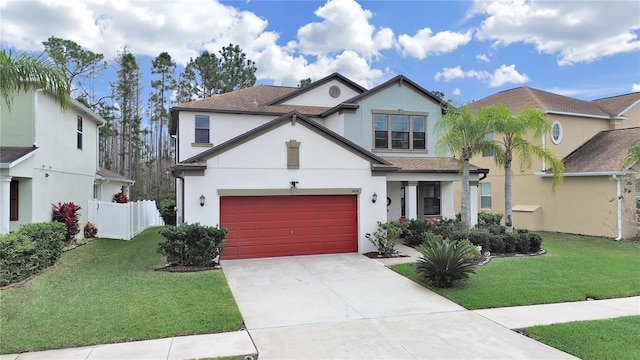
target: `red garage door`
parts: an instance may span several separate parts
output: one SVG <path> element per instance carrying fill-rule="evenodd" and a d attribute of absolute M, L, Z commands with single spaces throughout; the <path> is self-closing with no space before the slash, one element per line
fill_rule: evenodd
<path fill-rule="evenodd" d="M 351 252 L 357 252 L 357 199 L 355 195 L 299 195 L 295 196 L 278 196 L 222 197 L 220 204 L 220 225 L 229 230 L 221 254 L 221 259 L 234 259 Z"/>

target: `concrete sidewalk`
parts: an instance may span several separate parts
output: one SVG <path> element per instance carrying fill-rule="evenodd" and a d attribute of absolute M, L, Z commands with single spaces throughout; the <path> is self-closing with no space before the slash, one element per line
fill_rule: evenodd
<path fill-rule="evenodd" d="M 159 359 L 176 360 L 223 357 L 230 356 L 256 355 L 257 351 L 247 331 L 234 332 L 176 337 L 132 342 L 100 345 L 17 354 L 10 354 L 0 355 L 0 360 L 41 360 L 56 359 L 64 360 L 133 359 Z"/>

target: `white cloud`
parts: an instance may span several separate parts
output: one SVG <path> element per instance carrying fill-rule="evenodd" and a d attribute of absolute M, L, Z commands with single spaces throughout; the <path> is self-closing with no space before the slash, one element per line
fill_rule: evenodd
<path fill-rule="evenodd" d="M 487 55 L 485 54 L 477 54 L 476 57 L 476 59 L 486 62 L 489 62 L 490 61 Z"/>
<path fill-rule="evenodd" d="M 632 85 L 631 92 L 640 92 L 640 84 L 635 84 L 635 83 Z"/>
<path fill-rule="evenodd" d="M 459 88 L 455 88 L 452 92 L 453 95 L 457 96 L 461 94 L 462 92 Z"/>
<path fill-rule="evenodd" d="M 520 84 L 528 82 L 531 80 L 526 74 L 521 74 L 515 69 L 515 65 L 508 65 L 503 64 L 492 73 L 484 70 L 479 71 L 475 70 L 462 71 L 461 66 L 457 66 L 452 68 L 444 68 L 442 72 L 437 72 L 434 77 L 436 81 L 443 81 L 447 82 L 459 78 L 475 78 L 482 81 L 488 82 L 490 87 L 498 87 L 508 83 L 516 84 Z"/>
<path fill-rule="evenodd" d="M 379 50 L 393 48 L 393 31 L 388 28 L 382 28 L 378 30 L 368 22 L 373 14 L 368 10 L 363 9 L 355 0 L 330 0 L 314 13 L 324 21 L 306 24 L 299 29 L 297 33 L 299 39 L 298 46 L 303 53 L 315 55 L 324 55 L 345 50 L 353 50 L 368 58 L 379 56 Z"/>
<path fill-rule="evenodd" d="M 191 57 L 195 57 L 205 50 L 214 52 L 231 43 L 239 45 L 249 58 L 256 62 L 258 80 L 270 79 L 277 85 L 297 85 L 301 79 L 309 77 L 317 79 L 339 70 L 346 76 L 362 81 L 363 87 L 377 82 L 389 72 L 374 68 L 371 59 L 379 56 L 379 50 L 392 48 L 394 40 L 393 30 L 386 28 L 375 29 L 368 21 L 373 14 L 352 0 L 329 1 L 315 12 L 324 21 L 303 26 L 299 29 L 299 39 L 291 39 L 284 45 L 278 44 L 280 34 L 270 30 L 268 21 L 256 14 L 214 1 L 188 0 L 173 1 L 101 0 L 85 0 L 78 2 L 34 0 L 30 1 L 0 1 L 2 45 L 20 50 L 43 51 L 42 42 L 51 36 L 72 40 L 89 50 L 104 54 L 107 60 L 113 60 L 121 46 L 128 45 L 133 54 L 154 57 L 163 51 L 168 52 L 178 64 L 185 65 Z M 353 61 L 353 65 L 346 64 L 347 60 Z"/>
<path fill-rule="evenodd" d="M 439 32 L 433 35 L 433 31 L 429 28 L 423 28 L 417 32 L 416 36 L 410 36 L 404 33 L 398 37 L 399 49 L 404 56 L 411 56 L 419 59 L 423 59 L 430 55 L 439 55 L 449 53 L 461 46 L 466 44 L 472 39 L 472 32 L 460 33 L 448 31 Z"/>
<path fill-rule="evenodd" d="M 591 62 L 607 56 L 640 50 L 640 40 L 638 39 L 640 2 L 634 1 L 540 1 L 533 0 L 492 1 L 476 0 L 474 14 L 488 15 L 476 33 L 477 39 L 493 41 L 495 46 L 505 46 L 519 42 L 533 44 L 538 52 L 557 55 L 559 66 L 583 62 Z"/>

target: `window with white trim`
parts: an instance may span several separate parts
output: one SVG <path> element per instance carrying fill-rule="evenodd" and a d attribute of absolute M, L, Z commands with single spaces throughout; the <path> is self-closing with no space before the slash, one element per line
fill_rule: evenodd
<path fill-rule="evenodd" d="M 489 149 L 491 150 L 486 150 L 482 152 L 482 157 L 493 157 L 494 155 L 493 149 Z M 485 134 L 485 140 L 492 141 L 493 139 L 493 133 L 489 133 Z"/>
<path fill-rule="evenodd" d="M 480 208 L 483 209 L 491 209 L 492 205 L 492 194 L 491 183 L 481 183 L 479 184 L 480 188 Z"/>
<path fill-rule="evenodd" d="M 552 125 L 551 139 L 554 144 L 558 144 L 561 142 L 563 134 L 561 125 L 559 122 L 555 121 Z"/>
<path fill-rule="evenodd" d="M 208 115 L 195 115 L 195 143 L 203 143 L 207 144 L 210 143 L 210 119 Z"/>
<path fill-rule="evenodd" d="M 426 128 L 427 114 L 414 114 L 404 113 L 400 114 L 392 113 L 380 113 L 374 112 L 374 149 L 379 150 L 417 150 L 419 151 L 426 150 Z"/>
<path fill-rule="evenodd" d="M 77 149 L 78 149 L 82 150 L 83 146 L 83 120 L 82 116 L 78 115 L 77 118 Z"/>

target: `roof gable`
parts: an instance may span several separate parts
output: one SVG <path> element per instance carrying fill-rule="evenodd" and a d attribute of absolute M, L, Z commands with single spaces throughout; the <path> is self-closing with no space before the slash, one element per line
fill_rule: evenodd
<path fill-rule="evenodd" d="M 321 135 L 357 155 L 369 161 L 373 164 L 386 165 L 390 165 L 387 161 L 321 125 L 316 123 L 303 115 L 296 112 L 292 112 L 264 124 L 197 155 L 187 159 L 180 163 L 176 164 L 176 168 L 191 168 L 194 166 L 202 168 L 206 168 L 206 164 L 202 163 L 210 158 L 229 150 L 260 136 L 279 127 L 291 122 L 302 125 Z"/>
<path fill-rule="evenodd" d="M 358 93 L 362 93 L 368 90 L 356 83 L 342 75 L 338 73 L 334 73 L 309 85 L 298 89 L 297 90 L 284 95 L 276 99 L 268 104 L 271 105 L 281 104 L 292 99 L 301 95 L 312 91 L 334 80 L 340 82 L 354 91 Z"/>
<path fill-rule="evenodd" d="M 640 139 L 640 127 L 622 129 L 601 131 L 562 160 L 565 165 L 565 173 L 596 172 L 607 172 L 624 170 L 621 167 L 622 160 L 635 140 Z"/>
<path fill-rule="evenodd" d="M 0 149 L 0 168 L 10 168 L 29 158 L 34 155 L 39 148 L 35 147 L 24 147 L 2 146 Z"/>
<path fill-rule="evenodd" d="M 591 102 L 605 111 L 612 116 L 622 116 L 629 110 L 640 103 L 640 92 L 636 92 L 632 93 L 626 94 L 594 100 Z"/>
<path fill-rule="evenodd" d="M 446 104 L 443 100 L 436 96 L 432 93 L 403 75 L 398 75 L 393 78 L 353 98 L 349 99 L 346 103 L 356 103 L 367 97 L 371 96 L 384 90 L 391 86 L 396 85 L 400 86 L 405 84 L 412 88 L 416 91 L 420 93 L 434 102 L 440 105 L 443 110 L 446 109 Z"/>

